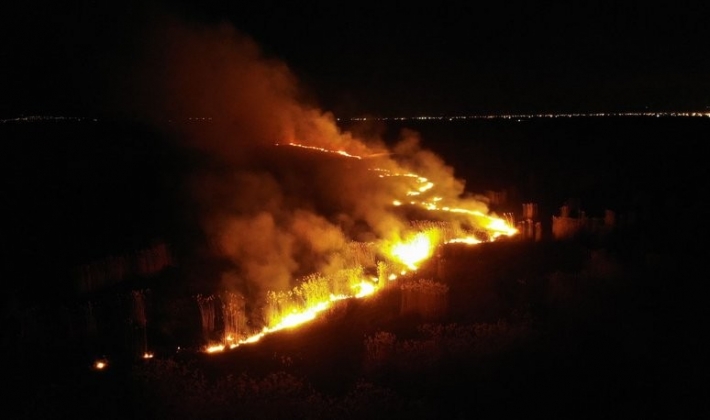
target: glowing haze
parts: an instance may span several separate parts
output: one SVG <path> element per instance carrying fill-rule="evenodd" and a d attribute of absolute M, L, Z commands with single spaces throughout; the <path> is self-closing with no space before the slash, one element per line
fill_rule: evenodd
<path fill-rule="evenodd" d="M 196 282 L 208 282 L 245 299 L 248 322 L 255 330 L 275 327 L 293 312 L 293 303 L 284 303 L 285 294 L 299 294 L 299 306 L 312 308 L 344 296 L 370 294 L 372 285 L 402 271 L 413 270 L 432 253 L 438 244 L 449 241 L 477 242 L 516 233 L 505 221 L 489 214 L 487 203 L 465 193 L 463 181 L 455 178 L 453 169 L 432 152 L 424 149 L 416 132 L 403 131 L 399 142 L 389 149 L 380 138 L 358 138 L 339 129 L 332 114 L 321 110 L 301 88 L 285 63 L 266 56 L 252 40 L 228 25 L 209 27 L 168 19 L 152 28 L 136 79 L 141 87 L 130 99 L 140 104 L 142 114 L 161 124 L 179 140 L 193 160 L 188 189 L 206 244 L 199 254 L 222 263 L 220 273 L 196 273 Z M 365 275 L 366 269 L 376 267 L 376 273 Z M 208 123 L 195 122 L 196 118 L 210 118 Z"/>

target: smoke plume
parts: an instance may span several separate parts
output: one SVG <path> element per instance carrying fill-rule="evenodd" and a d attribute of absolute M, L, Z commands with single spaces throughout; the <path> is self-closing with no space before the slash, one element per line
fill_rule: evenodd
<path fill-rule="evenodd" d="M 310 101 L 285 63 L 265 55 L 252 39 L 226 24 L 207 26 L 169 19 L 152 28 L 141 62 L 138 80 L 142 88 L 131 100 L 139 104 L 144 115 L 171 131 L 193 158 L 188 191 L 199 217 L 200 227 L 207 239 L 209 256 L 229 263 L 220 278 L 223 287 L 251 297 L 263 296 L 266 291 L 282 291 L 293 287 L 298 279 L 315 272 L 327 274 L 343 268 L 345 251 L 349 243 L 394 239 L 410 228 L 408 220 L 391 204 L 414 186 L 417 178 L 401 176 L 412 173 L 421 174 L 436 184 L 436 193 L 444 201 L 461 201 L 465 185 L 439 157 L 423 148 L 416 132 L 403 132 L 399 143 L 389 150 L 380 138 L 359 138 L 339 128 L 333 115 Z M 470 199 L 469 208 L 487 211 L 484 203 Z M 315 147 L 359 157 L 349 157 L 341 153 L 318 152 Z"/>

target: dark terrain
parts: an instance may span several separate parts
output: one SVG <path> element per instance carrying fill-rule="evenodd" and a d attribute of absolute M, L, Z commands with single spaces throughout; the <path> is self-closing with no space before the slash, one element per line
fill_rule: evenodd
<path fill-rule="evenodd" d="M 98 122 L 4 124 L 0 129 L 9 149 L 3 158 L 3 188 L 6 206 L 3 243 L 5 289 L 3 305 L 3 341 L 7 411 L 17 418 L 371 418 L 497 418 L 515 416 L 586 418 L 705 418 L 708 408 L 701 390 L 703 357 L 700 290 L 706 276 L 700 199 L 707 175 L 700 146 L 710 132 L 708 120 L 631 120 L 616 121 L 512 122 L 473 126 L 415 127 L 430 146 L 468 180 L 470 189 L 508 189 L 512 200 L 501 210 L 519 212 L 522 202 L 538 202 L 546 234 L 542 241 L 512 240 L 469 247 L 449 245 L 412 277 L 399 280 L 369 298 L 342 302 L 314 322 L 220 354 L 209 355 L 190 349 L 190 338 L 200 334 L 199 312 L 188 306 L 196 285 L 184 284 L 186 270 L 197 270 L 185 257 L 192 241 L 200 240 L 179 185 L 190 162 L 159 134 L 139 125 Z M 169 243 L 178 263 L 150 276 L 137 275 L 88 297 L 76 288 L 76 267 L 104 257 L 148 248 L 157 243 Z M 605 236 L 583 235 L 568 241 L 554 240 L 549 233 L 549 219 L 569 199 L 593 213 L 609 207 L 634 219 Z M 148 290 L 148 342 L 157 347 L 155 359 L 135 358 L 134 334 L 122 311 L 133 290 Z M 81 321 L 87 300 L 104 304 L 98 335 L 87 335 Z M 112 361 L 108 370 L 91 370 L 93 359 L 102 353 Z M 184 351 L 176 351 L 175 343 L 186 344 Z"/>

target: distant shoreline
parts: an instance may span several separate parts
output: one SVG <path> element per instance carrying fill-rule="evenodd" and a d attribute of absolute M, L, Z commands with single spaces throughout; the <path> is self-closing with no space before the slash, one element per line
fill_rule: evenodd
<path fill-rule="evenodd" d="M 434 121 L 485 120 L 517 120 L 571 118 L 599 118 L 608 117 L 612 118 L 623 117 L 664 118 L 670 117 L 677 118 L 710 118 L 710 111 L 675 111 L 653 112 L 613 112 L 565 113 L 506 114 L 473 115 L 405 116 L 398 117 L 390 116 L 335 117 L 337 122 L 355 121 Z M 41 122 L 97 122 L 103 120 L 112 120 L 108 118 L 85 117 L 71 116 L 36 115 L 29 115 L 0 119 L 0 123 L 11 123 L 18 122 L 22 123 Z M 207 116 L 185 118 L 183 122 L 209 122 L 218 120 Z M 168 120 L 168 122 L 178 122 L 178 120 Z"/>
<path fill-rule="evenodd" d="M 479 119 L 488 120 L 494 120 L 501 119 L 505 120 L 524 119 L 555 118 L 589 118 L 612 117 L 651 117 L 655 118 L 664 117 L 694 117 L 692 118 L 703 117 L 710 118 L 710 112 L 690 111 L 670 111 L 668 112 L 609 112 L 587 113 L 551 113 L 529 114 L 502 114 L 480 115 L 423 116 L 403 117 L 380 117 L 376 116 L 343 118 L 337 118 L 338 121 L 365 121 L 369 120 L 386 121 L 429 120 L 475 120 Z"/>

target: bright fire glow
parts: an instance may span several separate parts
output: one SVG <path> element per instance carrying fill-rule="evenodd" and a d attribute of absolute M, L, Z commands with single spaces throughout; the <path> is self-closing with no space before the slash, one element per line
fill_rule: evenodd
<path fill-rule="evenodd" d="M 327 153 L 331 153 L 341 155 L 346 157 L 358 159 L 362 159 L 363 157 L 350 154 L 345 151 L 341 150 L 336 151 L 318 147 L 313 146 L 309 146 L 296 143 L 287 143 L 288 146 L 299 147 L 299 148 L 308 149 L 320 152 Z"/>
<path fill-rule="evenodd" d="M 223 351 L 228 348 L 233 349 L 244 344 L 253 343 L 258 341 L 266 335 L 274 332 L 299 326 L 316 318 L 318 314 L 330 308 L 334 302 L 350 298 L 361 298 L 372 294 L 376 291 L 376 287 L 370 280 L 363 280 L 352 286 L 354 293 L 350 295 L 330 295 L 328 299 L 301 310 L 294 309 L 290 312 L 286 314 L 277 321 L 274 321 L 271 326 L 265 327 L 259 332 L 243 339 L 237 340 L 230 336 L 224 338 L 229 344 L 216 344 L 206 347 L 205 351 L 208 353 L 214 353 Z"/>
<path fill-rule="evenodd" d="M 104 359 L 99 359 L 94 362 L 93 367 L 96 370 L 103 370 L 107 368 L 108 366 L 108 361 Z"/>
<path fill-rule="evenodd" d="M 412 270 L 418 269 L 418 264 L 430 257 L 433 253 L 435 245 L 434 230 L 427 232 L 420 232 L 414 235 L 411 239 L 393 244 L 389 250 L 389 254 L 397 260 Z"/>
<path fill-rule="evenodd" d="M 470 236 L 471 237 L 456 238 L 449 241 L 446 243 L 461 243 L 471 245 L 482 243 L 480 239 Z"/>
<path fill-rule="evenodd" d="M 371 282 L 363 281 L 358 285 L 359 291 L 355 296 L 356 298 L 360 298 L 371 295 L 372 294 L 376 291 L 375 285 Z"/>

